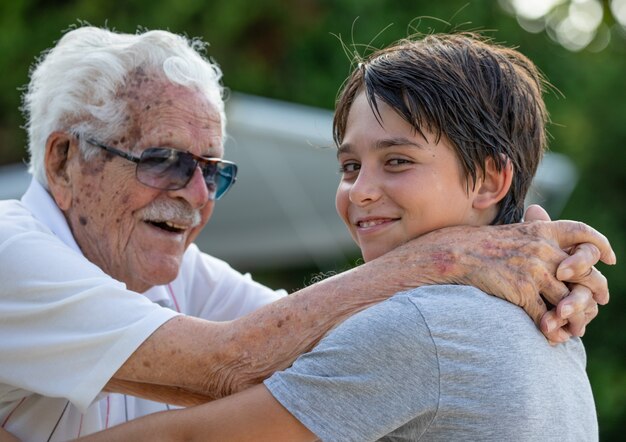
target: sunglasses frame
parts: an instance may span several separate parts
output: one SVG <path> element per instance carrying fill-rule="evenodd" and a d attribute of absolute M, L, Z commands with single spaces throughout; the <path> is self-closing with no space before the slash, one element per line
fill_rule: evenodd
<path fill-rule="evenodd" d="M 236 163 L 218 158 L 198 156 L 189 152 L 183 151 L 168 147 L 154 147 L 157 149 L 164 149 L 174 151 L 181 155 L 185 155 L 191 157 L 196 163 L 196 167 L 201 164 L 208 164 L 227 165 L 232 167 L 233 173 L 227 186 L 219 193 L 219 189 L 216 190 L 214 200 L 218 200 L 236 183 L 238 167 Z M 136 164 L 136 169 L 135 174 L 138 181 L 147 186 L 161 190 L 178 190 L 183 188 L 189 183 L 193 176 L 193 173 L 180 187 L 169 187 L 163 188 L 148 184 L 142 181 L 139 177 L 139 166 L 142 160 L 141 156 L 138 157 L 113 147 L 103 144 L 92 138 L 86 138 L 85 141 L 89 144 L 102 149 L 112 154 L 119 156 Z M 218 168 L 215 174 L 224 178 L 228 178 L 221 174 Z M 200 167 L 206 184 L 206 178 L 203 167 Z"/>

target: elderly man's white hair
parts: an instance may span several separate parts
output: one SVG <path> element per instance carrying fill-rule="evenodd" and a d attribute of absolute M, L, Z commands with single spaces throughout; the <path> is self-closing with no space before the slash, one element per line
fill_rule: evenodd
<path fill-rule="evenodd" d="M 31 72 L 31 79 L 23 100 L 23 110 L 27 123 L 30 160 L 29 172 L 42 184 L 47 187 L 44 159 L 46 139 L 54 131 L 61 130 L 79 134 L 88 132 L 93 136 L 105 139 L 116 136 L 126 117 L 126 102 L 115 95 L 128 79 L 130 73 L 138 69 L 159 71 L 171 82 L 200 90 L 220 112 L 223 136 L 225 121 L 223 97 L 222 74 L 220 68 L 202 55 L 206 44 L 197 39 L 190 39 L 165 31 L 149 31 L 136 34 L 124 34 L 89 26 L 74 29 L 64 35 L 57 45 L 44 54 Z M 85 143 L 81 143 L 85 155 L 89 158 L 89 152 L 94 152 Z"/>

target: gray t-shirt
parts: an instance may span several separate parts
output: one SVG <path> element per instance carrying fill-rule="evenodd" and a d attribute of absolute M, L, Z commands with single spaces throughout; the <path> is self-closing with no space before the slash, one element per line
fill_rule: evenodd
<path fill-rule="evenodd" d="M 297 359 L 291 368 L 274 375 L 264 383 L 276 399 L 303 424 L 324 441 L 418 440 L 439 441 L 589 441 L 598 439 L 597 419 L 591 390 L 585 370 L 586 356 L 580 339 L 571 339 L 565 344 L 551 346 L 522 309 L 471 287 L 442 285 L 421 288 L 399 294 L 350 318 L 335 329 L 310 352 Z"/>

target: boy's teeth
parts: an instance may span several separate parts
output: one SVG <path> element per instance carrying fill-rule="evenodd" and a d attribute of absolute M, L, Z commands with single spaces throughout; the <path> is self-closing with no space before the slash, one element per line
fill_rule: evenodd
<path fill-rule="evenodd" d="M 363 221 L 359 222 L 359 226 L 365 228 L 374 226 L 382 223 L 384 221 L 380 220 L 374 220 L 372 221 Z"/>

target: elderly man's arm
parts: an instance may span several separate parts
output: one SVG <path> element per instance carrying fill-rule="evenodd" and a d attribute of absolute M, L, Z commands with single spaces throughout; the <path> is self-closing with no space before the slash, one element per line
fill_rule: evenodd
<path fill-rule="evenodd" d="M 572 257 L 563 251 L 582 243 L 593 244 L 599 251 L 601 260 L 610 264 L 615 263 L 615 256 L 606 238 L 585 224 L 569 221 L 557 221 L 490 227 L 455 227 L 436 231 L 410 242 L 375 260 L 317 283 L 237 320 L 218 323 L 182 316 L 169 320 L 141 345 L 116 373 L 106 389 L 189 406 L 189 399 L 175 400 L 189 392 L 198 393 L 192 401 L 223 397 L 258 383 L 275 371 L 288 367 L 298 355 L 310 349 L 329 330 L 349 316 L 402 290 L 427 284 L 454 283 L 471 285 L 502 297 L 524 308 L 538 325 L 547 308 L 544 299 L 556 306 L 569 292 L 568 287 L 555 276 L 560 263 L 566 259 L 573 271 L 582 272 L 593 265 L 589 254 Z M 609 299 L 606 281 L 592 273 L 587 280 L 579 273 L 571 277 L 590 287 L 597 302 L 604 303 Z"/>

